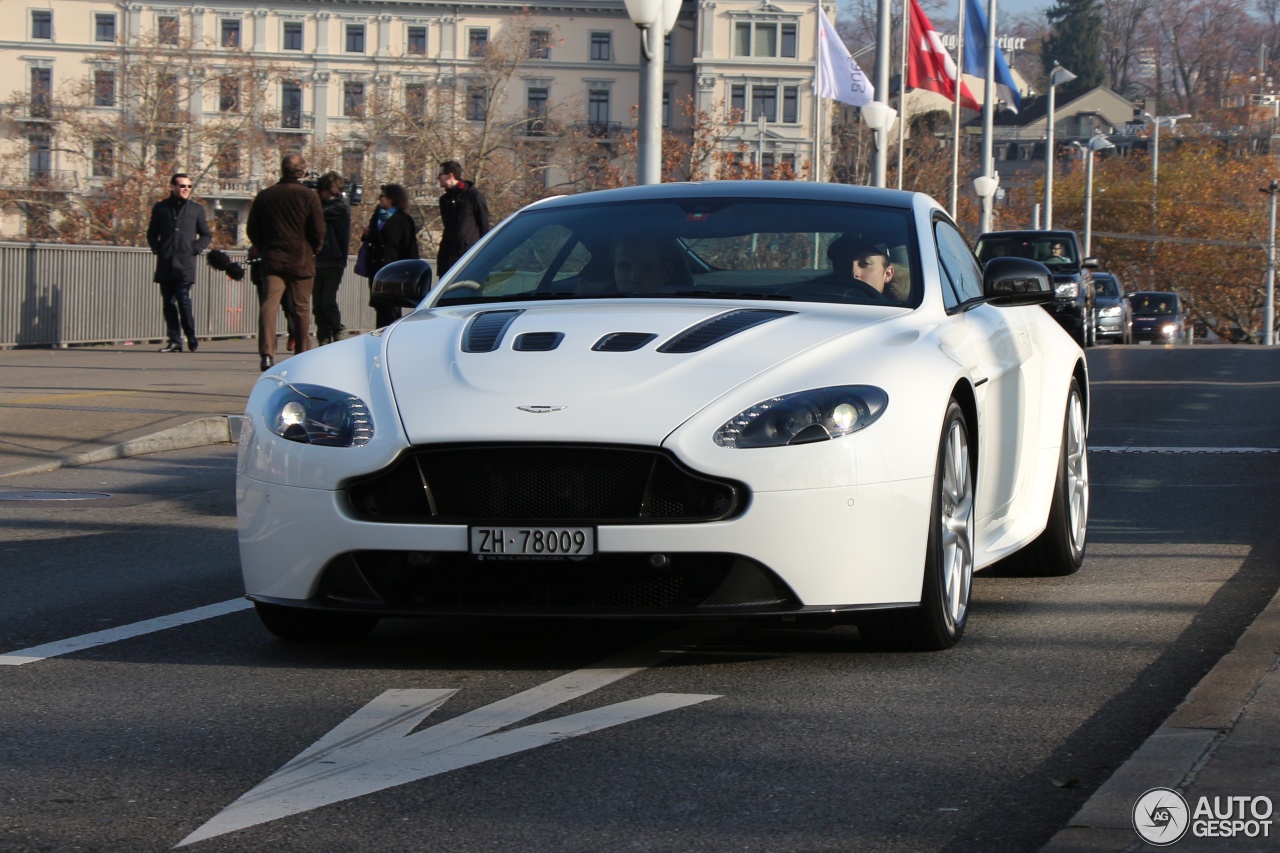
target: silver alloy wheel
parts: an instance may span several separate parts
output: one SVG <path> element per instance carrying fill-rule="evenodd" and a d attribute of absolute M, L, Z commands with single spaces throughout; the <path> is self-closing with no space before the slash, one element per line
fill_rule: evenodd
<path fill-rule="evenodd" d="M 945 587 L 943 591 L 945 610 L 952 625 L 963 625 L 969 601 L 972 582 L 974 558 L 973 549 L 973 525 L 974 499 L 968 440 L 962 421 L 957 419 L 951 422 L 946 435 L 942 476 L 940 485 L 941 513 L 940 521 L 942 570 Z"/>
<path fill-rule="evenodd" d="M 1065 471 L 1067 486 L 1069 534 L 1073 548 L 1078 554 L 1083 550 L 1086 538 L 1089 504 L 1089 478 L 1083 405 L 1079 393 L 1071 393 L 1068 405 L 1065 456 Z"/>

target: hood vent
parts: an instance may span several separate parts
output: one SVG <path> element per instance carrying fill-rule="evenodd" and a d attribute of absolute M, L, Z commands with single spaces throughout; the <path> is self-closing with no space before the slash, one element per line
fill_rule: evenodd
<path fill-rule="evenodd" d="M 474 315 L 464 332 L 462 348 L 464 352 L 473 353 L 492 352 L 497 350 L 508 327 L 523 312 L 523 308 L 515 310 L 487 311 Z"/>
<path fill-rule="evenodd" d="M 651 333 L 629 332 L 620 332 L 606 335 L 601 338 L 593 345 L 592 350 L 602 352 L 632 352 L 640 349 L 655 339 L 658 335 Z"/>
<path fill-rule="evenodd" d="M 751 327 L 795 313 L 791 311 L 764 309 L 741 309 L 724 313 L 685 330 L 658 348 L 658 352 L 671 353 L 690 353 L 705 349 Z"/>
<path fill-rule="evenodd" d="M 522 334 L 516 337 L 513 346 L 513 350 L 528 352 L 544 352 L 556 349 L 564 338 L 563 333 L 555 332 L 535 332 Z"/>

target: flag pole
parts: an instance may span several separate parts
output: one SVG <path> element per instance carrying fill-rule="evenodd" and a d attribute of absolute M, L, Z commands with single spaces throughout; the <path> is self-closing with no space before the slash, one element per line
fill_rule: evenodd
<path fill-rule="evenodd" d="M 822 119 L 822 97 L 818 94 L 817 79 L 818 66 L 821 61 L 821 21 L 815 17 L 815 70 L 813 91 L 815 132 L 814 134 L 813 169 L 813 181 L 818 182 L 823 182 L 823 176 L 821 163 L 824 131 Z M 822 5 L 822 0 L 815 0 L 817 16 L 825 15 Z"/>
<path fill-rule="evenodd" d="M 959 169 L 960 153 L 960 100 L 959 93 L 964 74 L 964 56 L 965 0 L 958 0 L 957 61 L 957 74 L 956 95 L 953 105 L 952 127 L 953 131 L 953 148 L 950 205 L 949 213 L 954 221 L 958 218 Z"/>
<path fill-rule="evenodd" d="M 987 34 L 983 113 L 982 172 L 984 177 L 992 179 L 994 170 L 993 153 L 993 136 L 995 65 L 996 40 L 995 35 L 997 0 L 988 0 L 987 21 Z M 990 231 L 992 226 L 994 195 L 982 195 L 980 232 Z"/>
<path fill-rule="evenodd" d="M 903 30 L 900 75 L 899 98 L 899 116 L 897 189 L 903 189 L 903 184 L 905 139 L 906 107 L 905 96 L 907 57 L 910 29 L 910 18 L 908 4 L 909 0 L 902 0 L 902 26 Z"/>

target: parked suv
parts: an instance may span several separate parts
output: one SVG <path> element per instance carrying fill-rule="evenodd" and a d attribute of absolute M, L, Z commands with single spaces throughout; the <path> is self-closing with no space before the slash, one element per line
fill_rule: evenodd
<path fill-rule="evenodd" d="M 1123 289 L 1116 275 L 1108 272 L 1094 272 L 1092 276 L 1095 287 L 1095 338 L 1099 341 L 1109 339 L 1124 344 L 1131 344 L 1133 340 L 1133 320 L 1129 301 L 1124 296 Z"/>
<path fill-rule="evenodd" d="M 993 257 L 1010 256 L 1027 258 L 1041 262 L 1053 273 L 1056 288 L 1055 299 L 1044 306 L 1072 336 L 1082 348 L 1096 343 L 1094 322 L 1095 294 L 1091 270 L 1099 266 L 1096 258 L 1082 258 L 1079 243 L 1074 232 L 1053 230 L 991 231 L 979 236 L 975 249 L 977 256 L 984 264 Z"/>
<path fill-rule="evenodd" d="M 1135 292 L 1128 295 L 1134 321 L 1134 339 L 1141 341 L 1151 341 L 1159 343 L 1174 343 L 1180 338 L 1183 322 L 1180 300 L 1176 293 L 1168 292 Z"/>

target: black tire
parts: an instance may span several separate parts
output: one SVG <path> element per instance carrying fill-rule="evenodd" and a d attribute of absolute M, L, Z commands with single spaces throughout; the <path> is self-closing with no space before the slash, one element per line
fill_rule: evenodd
<path fill-rule="evenodd" d="M 1077 381 L 1073 379 L 1070 386 L 1063 429 L 1063 438 L 1053 496 L 1046 527 L 1042 534 L 1008 560 L 1009 566 L 1019 574 L 1044 577 L 1065 576 L 1075 573 L 1082 564 L 1086 545 L 1089 499 L 1087 445 L 1084 429 L 1083 399 Z"/>
<path fill-rule="evenodd" d="M 862 639 L 873 647 L 909 651 L 936 651 L 952 648 L 961 638 L 966 626 L 972 585 L 974 558 L 973 546 L 975 457 L 970 451 L 969 427 L 961 408 L 953 398 L 947 408 L 938 450 L 920 605 L 915 608 L 867 612 L 858 616 L 857 625 Z"/>
<path fill-rule="evenodd" d="M 378 617 L 355 614 L 345 614 L 286 607 L 259 602 L 255 602 L 255 609 L 263 625 L 274 635 L 284 640 L 305 642 L 326 641 L 351 641 L 361 639 L 369 634 L 378 623 Z"/>

